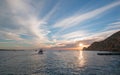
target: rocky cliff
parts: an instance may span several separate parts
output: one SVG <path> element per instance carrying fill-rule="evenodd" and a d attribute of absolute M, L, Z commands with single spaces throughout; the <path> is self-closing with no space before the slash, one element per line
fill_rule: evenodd
<path fill-rule="evenodd" d="M 103 51 L 101 50 L 108 51 L 120 51 L 120 31 L 119 31 L 115 33 L 106 39 L 102 41 L 98 42 L 95 42 L 91 44 L 88 48 L 83 48 L 86 50 L 99 50 Z"/>

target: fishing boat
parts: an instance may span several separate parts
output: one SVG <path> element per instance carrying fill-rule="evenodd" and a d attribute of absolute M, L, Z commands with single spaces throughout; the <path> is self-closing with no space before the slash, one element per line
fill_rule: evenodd
<path fill-rule="evenodd" d="M 39 54 L 43 54 L 43 49 L 40 49 L 38 53 Z"/>

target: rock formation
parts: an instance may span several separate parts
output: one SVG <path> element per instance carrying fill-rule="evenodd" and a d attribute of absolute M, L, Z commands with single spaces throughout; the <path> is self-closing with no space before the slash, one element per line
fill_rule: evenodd
<path fill-rule="evenodd" d="M 95 42 L 91 44 L 88 48 L 84 48 L 84 50 L 94 50 L 107 51 L 120 51 L 120 31 L 119 31 L 115 33 L 106 39 L 102 41 L 98 42 Z"/>

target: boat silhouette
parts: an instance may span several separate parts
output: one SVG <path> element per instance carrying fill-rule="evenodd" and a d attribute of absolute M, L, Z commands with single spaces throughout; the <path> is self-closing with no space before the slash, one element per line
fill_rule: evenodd
<path fill-rule="evenodd" d="M 43 54 L 43 49 L 40 49 L 38 53 L 39 54 Z"/>

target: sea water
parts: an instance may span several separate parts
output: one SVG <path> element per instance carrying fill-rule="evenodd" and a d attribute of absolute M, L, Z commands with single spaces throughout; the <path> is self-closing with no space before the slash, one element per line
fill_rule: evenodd
<path fill-rule="evenodd" d="M 29 50 L 27 51 L 0 51 L 0 75 L 120 75 L 120 57 L 119 55 L 107 56 L 104 55 L 102 56 L 96 54 L 100 51 L 72 51 L 68 50 L 62 51 L 52 50 L 44 51 L 43 54 L 38 54 L 37 51 L 33 51 Z"/>

